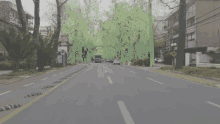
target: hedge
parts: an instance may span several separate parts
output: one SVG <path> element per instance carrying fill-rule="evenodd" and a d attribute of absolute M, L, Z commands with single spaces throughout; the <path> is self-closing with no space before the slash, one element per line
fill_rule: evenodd
<path fill-rule="evenodd" d="M 12 66 L 11 62 L 6 60 L 7 61 L 0 61 L 0 70 L 13 70 L 13 66 Z M 26 68 L 26 62 L 24 61 L 20 61 L 19 64 L 20 62 L 19 69 L 23 69 Z"/>

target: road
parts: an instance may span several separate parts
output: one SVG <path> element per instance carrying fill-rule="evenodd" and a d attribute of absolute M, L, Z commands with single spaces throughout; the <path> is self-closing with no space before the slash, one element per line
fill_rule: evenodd
<path fill-rule="evenodd" d="M 74 76 L 58 87 L 43 97 L 8 120 L 3 124 L 15 124 L 19 123 L 24 124 L 219 124 L 220 122 L 219 118 L 220 112 L 220 89 L 210 87 L 159 74 L 123 65 L 114 65 L 111 63 L 104 62 L 100 63 L 90 63 L 90 65 L 81 72 Z M 13 91 L 17 94 L 23 91 Z M 5 96 L 11 93 L 0 96 L 0 99 Z M 51 77 L 47 79 L 52 79 L 56 77 Z"/>

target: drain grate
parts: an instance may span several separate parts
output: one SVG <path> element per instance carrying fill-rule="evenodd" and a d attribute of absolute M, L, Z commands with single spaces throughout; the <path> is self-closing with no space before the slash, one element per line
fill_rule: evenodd
<path fill-rule="evenodd" d="M 48 85 L 50 86 L 45 86 L 41 89 L 45 89 L 55 87 L 52 85 Z"/>
<path fill-rule="evenodd" d="M 3 107 L 0 108 L 0 111 L 4 111 L 11 110 L 12 109 L 21 107 L 21 105 L 19 104 L 10 104 L 8 105 L 7 105 Z"/>
<path fill-rule="evenodd" d="M 40 92 L 34 92 L 29 94 L 28 94 L 25 96 L 23 97 L 25 98 L 34 96 L 44 94 Z"/>

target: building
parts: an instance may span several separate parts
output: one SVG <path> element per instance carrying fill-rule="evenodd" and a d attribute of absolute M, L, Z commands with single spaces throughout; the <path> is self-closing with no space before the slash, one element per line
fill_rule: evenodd
<path fill-rule="evenodd" d="M 19 19 L 18 13 L 15 1 L 13 0 L 0 0 L 0 19 L 5 21 L 19 29 L 20 28 L 22 27 L 21 23 Z M 28 27 L 30 32 L 33 32 L 33 23 L 34 17 L 26 11 L 25 12 L 26 16 L 28 21 L 27 20 L 28 24 Z M 6 50 L 2 44 L 0 42 L 0 52 L 7 56 L 8 54 Z"/>
<path fill-rule="evenodd" d="M 163 57 L 164 59 L 163 54 L 166 49 L 166 46 L 165 48 L 168 39 L 167 38 L 167 30 L 163 29 L 166 28 L 167 24 L 167 21 L 164 20 L 165 17 L 163 16 L 159 16 L 157 17 L 153 17 L 155 18 L 154 21 L 154 28 L 155 26 L 154 33 L 155 31 L 154 37 L 154 41 L 161 41 L 165 43 L 164 46 L 160 47 L 160 49 L 158 49 L 158 53 L 160 53 L 160 58 L 163 59 Z"/>
<path fill-rule="evenodd" d="M 186 12 L 186 36 L 185 47 L 184 52 L 185 52 L 184 56 L 184 60 L 185 66 L 190 65 L 194 65 L 199 66 L 203 63 L 208 63 L 212 60 L 210 56 L 205 53 L 209 51 L 218 49 L 220 44 L 220 37 L 219 33 L 220 27 L 220 1 L 210 0 L 209 1 L 205 0 L 186 0 L 187 5 Z M 172 51 L 177 50 L 177 47 L 179 34 L 179 10 L 178 8 L 173 11 L 173 12 L 169 14 L 165 20 L 166 22 L 167 20 L 168 24 L 166 29 L 163 29 L 167 31 L 167 35 L 168 39 L 166 43 L 166 47 L 167 51 Z"/>

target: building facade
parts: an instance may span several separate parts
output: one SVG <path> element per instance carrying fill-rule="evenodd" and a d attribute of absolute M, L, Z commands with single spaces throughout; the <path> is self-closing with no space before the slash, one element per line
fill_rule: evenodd
<path fill-rule="evenodd" d="M 201 63 L 208 63 L 214 58 L 212 58 L 205 53 L 209 51 L 218 49 L 220 44 L 220 36 L 219 32 L 220 28 L 220 1 L 210 0 L 212 1 L 200 0 L 187 0 L 186 3 L 187 3 L 186 10 L 186 32 L 185 47 L 184 51 L 185 53 L 184 60 L 185 66 L 192 65 L 200 66 L 198 65 Z M 179 39 L 179 10 L 178 8 L 172 12 L 172 13 L 164 20 L 168 22 L 167 28 L 164 29 L 168 32 L 167 33 L 168 39 L 166 43 L 166 49 L 169 51 L 176 51 Z"/>

